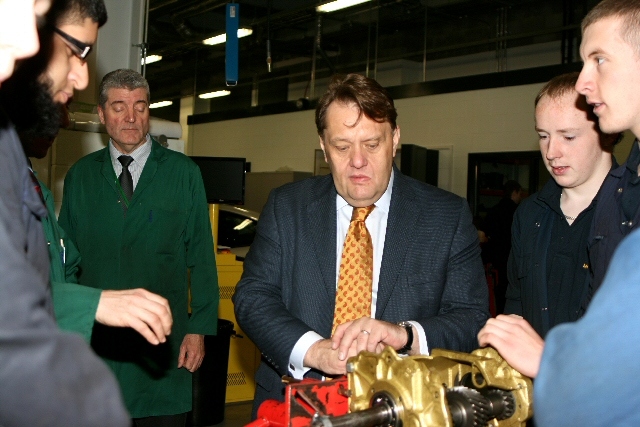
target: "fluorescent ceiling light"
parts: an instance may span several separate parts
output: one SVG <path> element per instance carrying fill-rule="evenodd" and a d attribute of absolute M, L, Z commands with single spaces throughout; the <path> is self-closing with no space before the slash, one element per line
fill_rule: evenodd
<path fill-rule="evenodd" d="M 238 38 L 242 38 L 251 35 L 253 31 L 252 30 L 251 28 L 239 28 L 238 31 Z"/>
<path fill-rule="evenodd" d="M 214 92 L 206 93 L 199 95 L 199 98 L 203 99 L 207 99 L 229 95 L 231 92 L 227 90 L 220 90 Z"/>
<path fill-rule="evenodd" d="M 161 101 L 150 104 L 149 107 L 150 109 L 163 107 L 168 106 L 173 104 L 173 102 L 171 101 Z"/>
<path fill-rule="evenodd" d="M 226 33 L 224 33 L 204 40 L 203 41 L 204 44 L 211 45 L 221 44 L 226 42 Z M 238 38 L 246 37 L 252 34 L 252 28 L 239 28 L 237 32 Z"/>
<path fill-rule="evenodd" d="M 349 7 L 370 1 L 371 0 L 336 0 L 321 5 L 316 7 L 316 12 L 331 12 Z"/>
<path fill-rule="evenodd" d="M 145 58 L 141 58 L 141 65 L 144 65 L 146 63 L 147 65 L 162 60 L 162 56 L 158 55 L 149 55 L 146 57 L 146 61 L 145 60 Z"/>

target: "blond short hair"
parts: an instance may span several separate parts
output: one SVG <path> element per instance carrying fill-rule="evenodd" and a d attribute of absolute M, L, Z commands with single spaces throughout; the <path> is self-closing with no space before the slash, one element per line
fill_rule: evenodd
<path fill-rule="evenodd" d="M 575 88 L 579 76 L 579 72 L 571 72 L 554 77 L 548 82 L 542 88 L 538 93 L 535 99 L 534 106 L 537 106 L 541 99 L 546 96 L 552 99 L 557 99 L 562 97 L 567 94 L 575 93 L 577 99 L 579 95 Z"/>
<path fill-rule="evenodd" d="M 622 19 L 622 24 L 620 30 L 620 35 L 635 51 L 640 58 L 640 1 L 636 0 L 603 0 L 590 10 L 583 20 L 581 26 L 583 36 L 586 29 L 591 25 L 603 19 L 611 17 L 617 17 Z"/>

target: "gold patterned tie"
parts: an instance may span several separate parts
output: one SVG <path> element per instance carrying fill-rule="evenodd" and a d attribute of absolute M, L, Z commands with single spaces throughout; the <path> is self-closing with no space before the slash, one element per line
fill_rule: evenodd
<path fill-rule="evenodd" d="M 341 260 L 336 299 L 332 335 L 338 325 L 350 321 L 371 315 L 373 273 L 373 246 L 371 236 L 365 225 L 365 221 L 376 205 L 372 205 L 364 208 L 354 208 L 350 225 L 345 240 Z"/>

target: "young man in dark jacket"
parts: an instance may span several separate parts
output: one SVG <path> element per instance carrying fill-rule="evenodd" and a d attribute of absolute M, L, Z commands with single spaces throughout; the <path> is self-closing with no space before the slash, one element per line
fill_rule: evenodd
<path fill-rule="evenodd" d="M 597 120 L 584 98 L 574 90 L 579 73 L 570 73 L 554 78 L 542 88 L 536 99 L 535 121 L 543 160 L 553 179 L 549 180 L 542 190 L 523 201 L 515 213 L 512 231 L 512 247 L 508 267 L 509 283 L 505 313 L 519 316 L 502 316 L 489 320 L 479 335 L 480 345 L 489 344 L 497 348 L 505 358 L 524 374 L 535 377 L 544 345 L 543 339 L 549 330 L 557 324 L 575 321 L 580 317 L 588 292 L 590 276 L 588 265 L 587 239 L 592 221 L 597 193 L 612 165 L 611 151 L 618 135 L 603 134 L 598 127 Z"/>

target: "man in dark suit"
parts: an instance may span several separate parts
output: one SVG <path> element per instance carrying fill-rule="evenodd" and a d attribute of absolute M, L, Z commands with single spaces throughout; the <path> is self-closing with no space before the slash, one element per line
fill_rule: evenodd
<path fill-rule="evenodd" d="M 314 177 L 273 190 L 261 214 L 256 237 L 245 260 L 244 273 L 233 298 L 236 316 L 240 326 L 263 353 L 263 361 L 256 375 L 257 388 L 254 403 L 254 416 L 259 405 L 267 398 L 283 400 L 282 375 L 297 377 L 346 374 L 346 360 L 363 350 L 380 352 L 386 345 L 406 354 L 427 354 L 434 348 L 470 351 L 477 347 L 476 334 L 488 317 L 488 295 L 477 235 L 466 200 L 403 175 L 392 164 L 400 137 L 393 100 L 376 81 L 356 74 L 335 77 L 316 108 L 316 122 L 321 146 L 331 170 L 331 176 Z M 333 334 L 334 312 L 343 245 L 354 209 L 375 205 L 365 222 L 373 246 L 372 289 L 370 314 L 339 325 Z"/>

